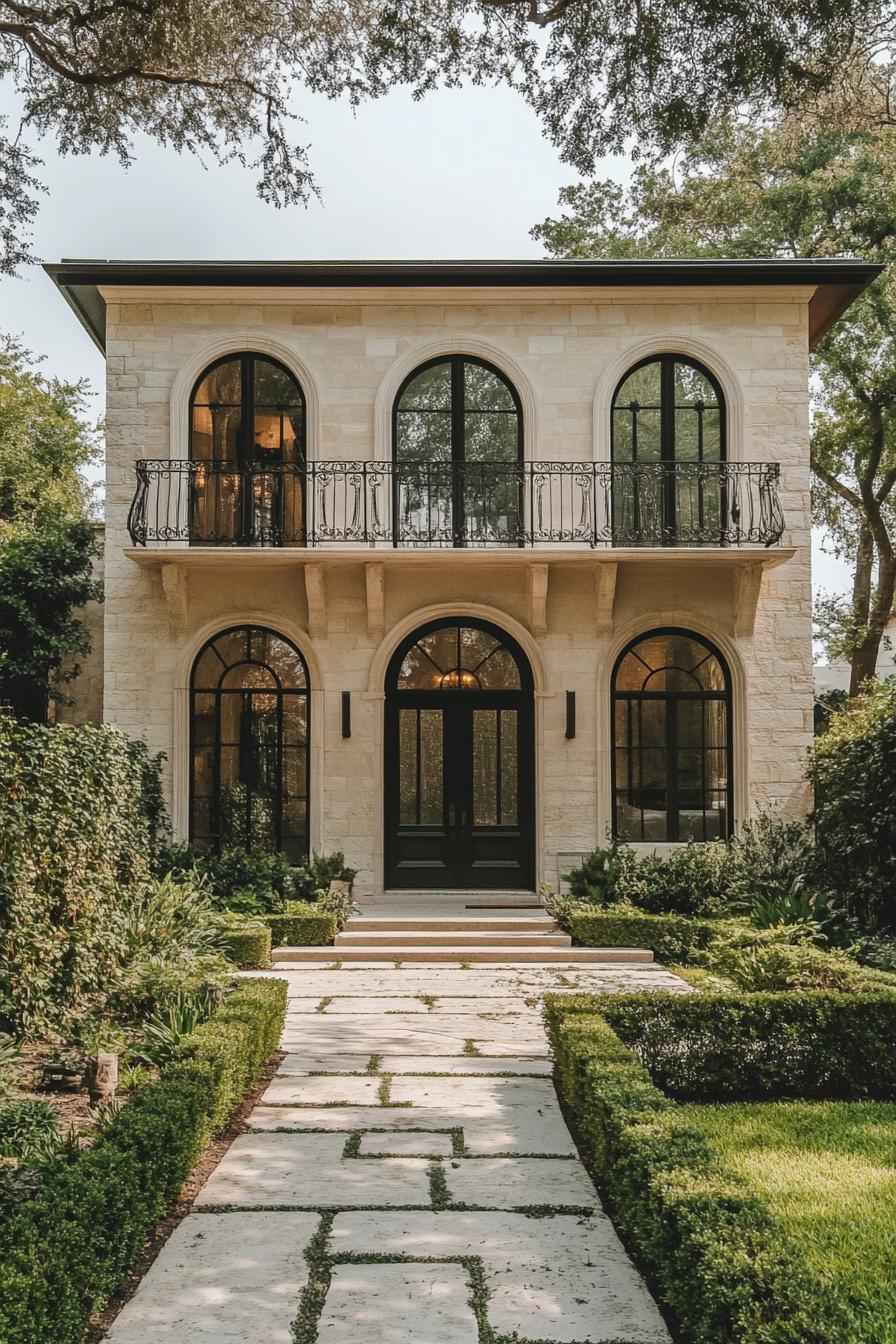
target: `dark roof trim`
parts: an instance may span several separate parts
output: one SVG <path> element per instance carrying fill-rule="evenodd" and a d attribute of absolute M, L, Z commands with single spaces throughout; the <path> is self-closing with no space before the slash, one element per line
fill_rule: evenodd
<path fill-rule="evenodd" d="M 89 260 L 68 260 L 43 267 L 102 350 L 105 338 L 105 303 L 99 291 L 100 286 L 313 287 L 413 287 L 588 286 L 801 285 L 818 287 L 810 303 L 810 343 L 814 345 L 860 292 L 883 270 L 880 266 L 850 259 L 640 260 L 446 261 L 222 261 L 196 262 Z"/>

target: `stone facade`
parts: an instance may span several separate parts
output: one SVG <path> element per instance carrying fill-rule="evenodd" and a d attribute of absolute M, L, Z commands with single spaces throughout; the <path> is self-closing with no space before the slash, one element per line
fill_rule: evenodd
<path fill-rule="evenodd" d="M 359 873 L 362 894 L 382 889 L 383 673 L 398 639 L 431 616 L 456 613 L 484 616 L 513 633 L 531 659 L 536 683 L 537 877 L 553 883 L 567 859 L 600 843 L 610 827 L 609 681 L 615 657 L 629 637 L 659 625 L 681 625 L 712 638 L 728 659 L 733 680 L 734 806 L 739 821 L 760 807 L 800 816 L 808 807 L 803 764 L 813 731 L 809 552 L 808 309 L 810 286 L 761 287 L 341 289 L 106 288 L 107 435 L 104 718 L 166 753 L 168 791 L 177 830 L 187 828 L 187 685 L 192 658 L 212 632 L 251 617 L 294 639 L 307 659 L 313 686 L 311 841 L 316 850 L 342 848 Z M 136 458 L 188 458 L 188 403 L 191 387 L 204 366 L 225 353 L 247 349 L 274 355 L 296 372 L 308 401 L 308 459 L 389 459 L 391 402 L 403 377 L 425 359 L 457 351 L 487 358 L 506 373 L 522 397 L 526 458 L 562 461 L 608 459 L 610 403 L 625 369 L 650 354 L 673 351 L 698 359 L 716 375 L 726 396 L 730 460 L 779 462 L 786 530 L 781 546 L 767 550 L 623 552 L 526 552 L 261 552 L 256 556 L 177 554 L 132 551 L 127 529 Z M 577 735 L 565 737 L 565 693 L 577 696 Z M 340 735 L 341 697 L 352 692 L 352 736 Z"/>

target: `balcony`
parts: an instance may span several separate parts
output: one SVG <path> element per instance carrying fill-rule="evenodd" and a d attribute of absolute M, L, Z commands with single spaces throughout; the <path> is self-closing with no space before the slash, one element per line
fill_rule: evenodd
<path fill-rule="evenodd" d="M 307 548 L 342 551 L 360 547 L 376 550 L 512 549 L 767 548 L 781 541 L 784 524 L 778 496 L 779 466 L 765 463 L 655 463 L 557 462 L 495 463 L 314 461 L 307 465 L 155 460 L 142 460 L 136 464 L 137 486 L 127 522 L 134 547 L 169 552 L 191 548 Z"/>

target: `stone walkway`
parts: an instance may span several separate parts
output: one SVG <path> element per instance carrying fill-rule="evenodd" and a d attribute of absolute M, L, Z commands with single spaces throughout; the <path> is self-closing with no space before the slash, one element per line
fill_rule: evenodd
<path fill-rule="evenodd" d="M 498 1344 L 508 1341 L 568 1344 L 664 1344 L 669 1338 L 661 1317 L 604 1213 L 562 1118 L 552 1080 L 539 999 L 546 989 L 612 992 L 650 987 L 685 991 L 683 982 L 657 968 L 455 967 L 415 965 L 402 968 L 371 966 L 288 970 L 290 1000 L 283 1041 L 286 1056 L 248 1122 L 108 1333 L 110 1344 L 441 1344 Z"/>

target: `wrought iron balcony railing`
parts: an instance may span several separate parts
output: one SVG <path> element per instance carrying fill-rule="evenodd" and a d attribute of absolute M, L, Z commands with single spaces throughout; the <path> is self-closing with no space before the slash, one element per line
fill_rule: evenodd
<path fill-rule="evenodd" d="M 770 546 L 780 540 L 784 522 L 777 491 L 779 472 L 776 463 L 602 463 L 588 462 L 464 463 L 315 461 L 306 465 L 154 460 L 137 462 L 137 486 L 127 525 L 136 546 L 182 546 L 316 547 L 352 545 L 441 548 L 515 547 Z"/>

